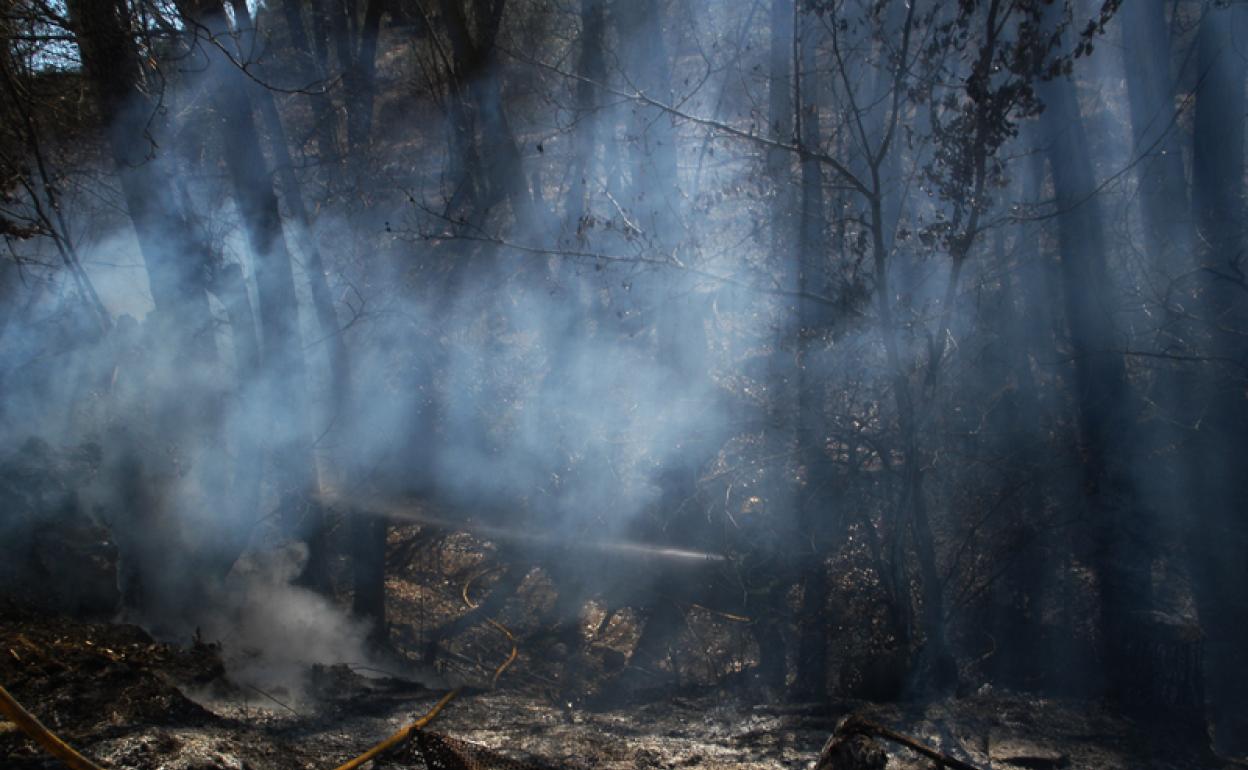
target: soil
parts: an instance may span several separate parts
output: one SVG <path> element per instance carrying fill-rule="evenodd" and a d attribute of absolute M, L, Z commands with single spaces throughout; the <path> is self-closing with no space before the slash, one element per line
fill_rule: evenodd
<path fill-rule="evenodd" d="M 271 770 L 331 769 L 421 716 L 443 693 L 401 678 L 372 676 L 343 666 L 310 668 L 302 694 L 260 691 L 230 682 L 218 647 L 200 641 L 184 648 L 157 642 L 135 625 L 79 622 L 0 599 L 0 682 L 49 728 L 104 767 L 173 770 L 220 768 Z M 1145 726 L 1087 701 L 1063 701 L 985 690 L 966 698 L 896 705 L 862 703 L 751 705 L 727 689 L 695 689 L 649 702 L 595 709 L 555 699 L 517 677 L 498 689 L 465 691 L 432 723 L 430 730 L 517 757 L 536 757 L 556 766 L 628 770 L 651 768 L 811 768 L 838 720 L 853 713 L 911 736 L 954 757 L 983 768 L 1200 768 L 1220 766 L 1193 744 L 1154 725 Z M 0 766 L 8 770 L 33 770 L 58 766 L 12 725 L 0 721 Z M 931 761 L 882 740 L 892 770 L 933 767 Z"/>

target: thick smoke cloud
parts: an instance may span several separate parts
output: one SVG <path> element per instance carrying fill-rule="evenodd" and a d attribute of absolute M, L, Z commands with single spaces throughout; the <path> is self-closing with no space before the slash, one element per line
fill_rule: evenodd
<path fill-rule="evenodd" d="M 796 632 L 799 612 L 860 611 L 842 596 L 819 603 L 818 581 L 858 595 L 877 637 L 862 646 L 939 674 L 943 661 L 924 658 L 943 643 L 1017 681 L 1095 679 L 1093 648 L 1119 618 L 1090 619 L 1109 576 L 1148 577 L 1159 613 L 1191 622 L 1206 537 L 1188 537 L 1180 558 L 1157 543 L 1193 530 L 1192 495 L 1220 512 L 1237 506 L 1226 463 L 1242 441 L 1207 431 L 1207 415 L 1235 413 L 1242 314 L 1235 279 L 1242 222 L 1218 207 L 1243 208 L 1198 139 L 1227 143 L 1228 165 L 1241 169 L 1243 148 L 1200 89 L 1230 81 L 1242 101 L 1242 56 L 1218 56 L 1220 3 L 1156 16 L 1209 59 L 1147 74 L 1127 57 L 1136 9 L 1098 29 L 1099 5 L 1011 3 L 995 54 L 976 60 L 989 4 L 780 3 L 605 3 L 587 0 L 576 20 L 537 4 L 508 4 L 499 38 L 461 69 L 404 55 L 451 41 L 450 18 L 394 19 L 382 27 L 372 136 L 351 145 L 344 119 L 341 164 L 320 146 L 306 72 L 260 52 L 248 74 L 273 85 L 306 197 L 341 330 L 322 329 L 315 312 L 313 258 L 285 199 L 282 235 L 294 262 L 299 341 L 279 366 L 248 368 L 243 342 L 259 335 L 214 286 L 210 304 L 216 361 L 196 360 L 152 308 L 135 241 L 112 184 L 76 187 L 65 199 L 88 273 L 117 321 L 107 333 L 91 328 L 64 273 L 35 265 L 0 275 L 0 299 L 30 297 L 0 325 L 1 453 L 17 458 L 31 435 L 59 448 L 98 446 L 76 504 L 110 530 L 123 552 L 167 560 L 169 596 L 203 588 L 187 577 L 244 541 L 246 557 L 210 589 L 207 617 L 184 616 L 267 668 L 362 658 L 362 629 L 323 599 L 291 583 L 300 572 L 301 509 L 281 483 L 280 447 L 299 444 L 313 460 L 307 499 L 331 501 L 334 516 L 363 516 L 372 501 L 410 501 L 438 520 L 461 518 L 516 536 L 509 558 L 542 558 L 554 541 L 587 595 L 613 581 L 586 542 L 649 541 L 728 555 L 732 600 Z M 207 46 L 165 60 L 165 111 L 153 111 L 147 147 L 178 181 L 160 211 L 186 222 L 216 275 L 240 269 L 251 308 L 267 309 L 255 278 L 282 249 L 258 249 L 245 208 L 252 196 L 227 185 L 222 114 L 212 95 L 240 81 Z M 341 339 L 349 356 L 350 398 L 336 402 L 331 341 Z M 158 259 L 185 260 L 186 233 L 167 234 Z M 349 112 L 358 94 L 333 81 L 325 99 Z M 50 245 L 31 239 L 22 255 L 50 264 Z M 1055 628 L 1073 630 L 1076 642 L 1045 646 Z M 984 633 L 1013 641 L 987 655 Z M 833 558 L 858 583 L 830 578 Z M 908 23 L 916 41 L 897 70 Z M 311 394 L 301 409 L 292 382 Z M 259 8 L 260 27 L 281 26 Z"/>
<path fill-rule="evenodd" d="M 138 558 L 157 564 L 161 582 L 142 590 L 165 594 L 170 617 L 139 618 L 160 633 L 182 636 L 194 629 L 223 642 L 249 677 L 308 663 L 365 660 L 362 629 L 326 600 L 291 583 L 299 573 L 298 549 L 282 546 L 276 490 L 264 487 L 255 530 L 240 532 L 239 496 L 227 491 L 243 482 L 248 447 L 280 446 L 273 432 L 312 433 L 325 491 L 350 508 L 351 496 L 429 494 L 516 528 L 544 533 L 557 541 L 636 539 L 642 516 L 666 517 L 663 483 L 675 470 L 692 479 L 703 457 L 725 441 L 732 421 L 718 383 L 708 330 L 714 318 L 681 307 L 709 308 L 717 282 L 697 281 L 677 266 L 606 266 L 592 258 L 571 257 L 559 263 L 489 244 L 476 247 L 429 240 L 420 234 L 439 226 L 402 199 L 359 213 L 326 211 L 317 228 L 325 243 L 353 250 L 343 234 L 403 254 L 403 261 L 359 266 L 348 259 L 334 266 L 344 319 L 354 302 L 362 315 L 346 330 L 356 394 L 340 415 L 325 406 L 324 336 L 304 305 L 301 326 L 316 404 L 295 426 L 271 417 L 288 412 L 284 394 L 234 364 L 238 330 L 214 297 L 216 363 L 195 363 L 165 332 L 152 306 L 132 230 L 124 219 L 104 218 L 104 231 L 80 242 L 83 262 L 117 323 L 105 334 L 84 332 L 69 284 L 49 270 L 46 307 L 4 328 L 5 452 L 16 454 L 27 436 L 39 436 L 60 446 L 97 445 L 103 453 L 77 504 L 109 531 L 121 552 L 123 585 Z M 152 113 L 152 152 L 177 173 L 217 173 L 211 163 L 169 154 L 197 138 L 218 145 L 201 121 L 218 120 L 203 106 L 223 76 L 197 51 L 178 61 L 166 94 L 172 109 Z M 255 308 L 261 300 L 252 281 L 263 255 L 251 253 L 235 203 L 211 177 L 190 177 L 180 186 L 184 200 L 157 200 L 209 242 L 225 264 L 240 264 Z M 601 216 L 593 244 L 642 255 L 648 248 L 688 248 L 679 210 L 629 215 L 621 208 Z M 196 589 L 205 551 L 249 536 L 248 554 L 199 606 L 169 607 Z M 505 237 L 536 247 L 557 246 L 565 229 L 542 219 L 512 223 Z M 678 185 L 673 167 L 629 181 L 632 205 Z M 631 109 L 638 131 L 672 137 L 671 121 L 654 110 Z M 155 258 L 183 261 L 184 232 Z M 300 301 L 309 301 L 302 253 L 295 253 Z M 745 316 L 735 316 L 732 336 L 760 336 Z M 453 280 L 419 253 L 456 263 Z M 92 217 L 87 199 L 71 199 L 65 207 Z M 361 290 L 346 283 L 361 270 L 374 280 Z M 649 325 L 647 314 L 676 317 L 661 329 Z M 405 241 L 388 234 L 389 222 L 403 223 Z M 493 232 L 499 222 L 489 219 L 479 232 Z"/>

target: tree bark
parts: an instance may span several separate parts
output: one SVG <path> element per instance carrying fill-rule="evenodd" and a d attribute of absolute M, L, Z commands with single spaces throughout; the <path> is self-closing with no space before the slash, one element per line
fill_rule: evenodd
<path fill-rule="evenodd" d="M 271 92 L 255 84 L 250 91 L 269 139 L 270 152 L 275 161 L 278 182 L 286 208 L 295 220 L 295 228 L 306 262 L 312 302 L 323 343 L 327 346 L 330 386 L 325 435 L 331 437 L 341 435 L 344 427 L 352 423 L 350 412 L 353 406 L 350 358 L 329 287 L 325 263 L 313 231 L 313 222 L 306 206 L 289 151 L 284 128 Z M 368 624 L 374 641 L 385 642 L 385 551 L 387 528 L 384 518 L 353 516 L 350 521 L 350 546 L 353 581 L 353 614 Z M 245 3 L 240 3 L 242 7 L 235 10 L 235 20 L 240 30 L 249 29 L 251 22 Z M 342 479 L 333 479 L 331 483 L 340 483 Z"/>
<path fill-rule="evenodd" d="M 581 26 L 579 72 L 586 80 L 578 81 L 576 88 L 576 99 L 578 126 L 576 134 L 573 176 L 566 219 L 567 227 L 578 234 L 590 201 L 590 182 L 595 172 L 595 160 L 598 132 L 599 84 L 605 84 L 607 76 L 604 55 L 606 23 L 606 0 L 581 0 L 580 16 Z"/>
<path fill-rule="evenodd" d="M 481 142 L 478 148 L 486 198 L 477 203 L 483 210 L 503 199 L 507 199 L 517 223 L 544 232 L 553 219 L 543 211 L 539 190 L 531 190 L 525 171 L 520 149 L 503 107 L 501 89 L 496 66 L 495 39 L 503 10 L 503 3 L 475 0 L 473 7 L 478 13 L 477 36 L 473 35 L 462 4 L 454 0 L 441 0 L 442 17 L 450 41 L 454 61 L 453 88 L 456 93 L 467 95 L 481 133 Z"/>
<path fill-rule="evenodd" d="M 348 89 L 348 142 L 355 160 L 360 161 L 371 139 L 376 89 L 376 59 L 381 19 L 386 6 L 384 0 L 368 0 L 359 36 L 359 41 L 346 82 Z"/>
<path fill-rule="evenodd" d="M 209 273 L 209 257 L 206 247 L 189 236 L 190 229 L 171 201 L 177 200 L 169 181 L 174 177 L 166 158 L 158 153 L 149 131 L 149 121 L 155 109 L 141 89 L 141 67 L 131 37 L 130 20 L 123 4 L 114 0 L 91 2 L 76 0 L 69 5 L 85 72 L 92 84 L 103 122 L 108 126 L 107 138 L 148 276 L 158 324 L 170 333 L 172 347 L 194 363 L 215 361 L 215 343 L 206 287 Z"/>
<path fill-rule="evenodd" d="M 169 357 L 161 363 L 188 377 L 171 384 L 169 391 L 151 394 L 156 425 L 148 426 L 168 444 L 186 450 L 210 436 L 218 417 L 216 393 L 190 379 L 216 361 L 215 326 L 207 298 L 212 265 L 208 247 L 197 239 L 178 206 L 171 164 L 157 150 L 149 132 L 154 109 L 142 87 L 142 72 L 128 14 L 123 3 L 73 1 L 68 4 L 85 73 L 92 85 L 121 187 L 148 275 L 155 310 L 148 320 L 158 355 Z M 178 568 L 187 580 L 170 580 L 167 573 L 174 546 L 152 547 L 157 538 L 148 531 L 171 530 L 173 513 L 154 490 L 139 488 L 168 481 L 169 467 L 157 459 L 145 468 L 146 458 L 127 439 L 118 451 L 126 455 L 117 477 L 126 524 L 114 528 L 126 564 L 122 581 L 122 605 L 143 617 L 184 618 L 208 584 L 224 576 L 241 549 L 238 537 L 180 554 L 193 563 Z M 193 471 L 204 481 L 220 466 L 210 462 L 198 464 Z M 209 494 L 219 492 L 209 483 Z M 227 501 L 215 501 L 228 509 Z"/>
<path fill-rule="evenodd" d="M 801 329 L 800 311 L 797 303 L 786 298 L 777 301 L 774 348 L 768 366 L 770 396 L 764 429 L 768 456 L 783 456 L 797 444 Z M 797 292 L 800 288 L 799 220 L 796 213 L 796 197 L 791 152 L 776 148 L 766 156 L 766 169 L 775 191 L 771 209 L 771 258 L 779 287 L 786 291 Z M 794 72 L 795 37 L 793 0 L 772 0 L 770 11 L 770 36 L 768 101 L 770 138 L 788 144 L 795 141 Z M 766 689 L 777 694 L 784 692 L 788 676 L 788 657 L 783 629 L 793 620 L 785 610 L 788 590 L 795 575 L 780 576 L 763 596 L 758 607 L 747 607 L 747 611 L 767 613 L 767 618 L 755 625 L 755 637 L 759 647 L 759 678 Z M 787 460 L 768 472 L 769 483 L 763 493 L 775 527 L 789 532 L 797 515 L 798 491 L 791 479 Z"/>
<path fill-rule="evenodd" d="M 1131 472 L 1131 399 L 1123 357 L 1116 353 L 1115 329 L 1104 298 L 1113 295 L 1105 259 L 1106 247 L 1100 201 L 1096 196 L 1092 162 L 1073 82 L 1063 77 L 1043 83 L 1039 92 L 1046 105 L 1041 117 L 1056 199 L 1061 282 L 1066 323 L 1075 364 L 1075 395 L 1080 429 L 1084 495 L 1093 563 L 1100 594 L 1101 656 L 1110 696 L 1125 702 L 1138 692 L 1137 684 L 1150 675 L 1140 650 L 1149 633 L 1145 619 L 1153 608 L 1151 590 L 1150 515 L 1139 498 Z"/>
<path fill-rule="evenodd" d="M 302 11 L 303 4 L 298 0 L 283 0 L 283 10 L 287 28 L 296 59 L 295 70 L 301 81 L 300 86 L 310 88 L 306 96 L 314 117 L 318 156 L 327 173 L 330 189 L 336 186 L 336 172 L 341 154 L 337 138 L 337 119 L 330 96 L 324 89 L 328 88 L 328 75 L 321 66 L 304 27 Z M 314 7 L 313 14 L 318 14 Z"/>
<path fill-rule="evenodd" d="M 1248 525 L 1243 514 L 1243 501 L 1248 498 L 1248 477 L 1241 466 L 1248 443 L 1248 405 L 1244 398 L 1244 371 L 1235 367 L 1212 371 L 1197 395 L 1205 412 L 1196 432 L 1189 473 L 1191 501 L 1189 548 L 1200 624 L 1206 636 L 1205 669 L 1211 719 L 1219 751 L 1248 753 L 1248 694 L 1242 684 L 1248 674 L 1248 608 L 1241 595 L 1248 578 L 1242 545 L 1248 541 Z M 1196 95 L 1192 173 L 1193 217 L 1197 225 L 1200 307 L 1209 353 L 1239 362 L 1247 360 L 1248 348 L 1241 335 L 1248 326 L 1248 294 L 1241 286 L 1245 244 L 1244 214 L 1245 69 L 1239 45 L 1248 26 L 1248 14 L 1242 5 L 1208 4 L 1198 32 L 1197 68 L 1199 80 Z"/>
<path fill-rule="evenodd" d="M 1173 259 L 1190 250 L 1190 231 L 1186 211 L 1187 195 L 1182 151 L 1174 104 L 1174 80 L 1170 72 L 1171 52 L 1170 37 L 1162 1 L 1126 2 L 1119 12 L 1122 25 L 1127 90 L 1135 152 L 1140 159 L 1137 174 L 1139 181 L 1142 216 L 1153 268 L 1164 275 L 1177 266 Z"/>
<path fill-rule="evenodd" d="M 217 80 L 210 86 L 212 102 L 222 119 L 220 126 L 225 161 L 252 256 L 259 306 L 258 314 L 263 365 L 262 389 L 268 410 L 274 489 L 292 523 L 292 533 L 307 543 L 309 553 L 301 581 L 319 591 L 328 591 L 328 560 L 323 513 L 309 492 L 317 481 L 307 422 L 306 370 L 291 256 L 288 250 L 268 162 L 263 155 L 246 79 L 218 46 L 226 43 L 230 30 L 221 0 L 186 0 L 179 6 L 195 36 L 195 43 L 207 59 L 207 76 Z"/>
<path fill-rule="evenodd" d="M 821 399 L 822 379 L 813 373 L 815 356 L 835 322 L 824 305 L 799 299 L 796 366 L 796 442 L 805 473 L 805 480 L 796 497 L 796 530 L 805 541 L 795 544 L 801 554 L 797 561 L 797 578 L 803 587 L 803 606 L 799 614 L 795 685 L 791 696 L 800 700 L 825 698 L 827 693 L 828 628 L 824 620 L 828 590 L 824 557 L 819 546 L 829 528 L 828 491 L 832 481 L 832 467 L 826 452 Z M 797 256 L 797 288 L 801 293 L 825 294 L 829 261 L 826 210 L 821 163 L 805 155 L 800 162 L 800 205 Z M 797 46 L 797 138 L 803 148 L 819 151 L 824 143 L 821 122 L 822 95 L 816 60 L 819 24 L 810 11 L 798 13 Z M 783 602 L 785 597 L 777 596 L 773 600 Z"/>

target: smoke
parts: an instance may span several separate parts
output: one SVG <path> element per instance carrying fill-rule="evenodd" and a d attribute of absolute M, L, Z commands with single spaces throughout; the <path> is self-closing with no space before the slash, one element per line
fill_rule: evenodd
<path fill-rule="evenodd" d="M 275 447 L 274 434 L 310 434 L 325 478 L 346 490 L 430 495 L 564 540 L 656 537 L 679 500 L 663 499 L 674 468 L 691 477 L 725 438 L 730 418 L 715 377 L 709 314 L 716 284 L 688 281 L 670 267 L 609 267 L 590 257 L 557 265 L 495 245 L 425 239 L 432 225 L 400 197 L 364 210 L 325 211 L 318 226 L 326 252 L 343 245 L 333 269 L 355 391 L 341 415 L 330 412 L 323 332 L 312 320 L 302 253 L 295 253 L 309 386 L 316 397 L 301 426 L 272 422 L 287 406 L 265 378 L 235 364 L 240 339 L 258 330 L 236 327 L 219 297 L 211 300 L 215 361 L 195 360 L 154 309 L 131 227 L 91 205 L 90 196 L 117 194 L 104 187 L 65 199 L 65 207 L 92 236 L 77 243 L 88 273 L 117 323 L 106 333 L 88 330 L 66 277 L 47 269 L 48 290 L 3 329 L 4 450 L 15 453 L 26 436 L 39 436 L 60 446 L 98 445 L 103 453 L 93 478 L 81 482 L 80 506 L 109 531 L 120 552 L 121 591 L 146 595 L 148 615 L 135 617 L 160 633 L 220 640 L 236 673 L 253 681 L 288 681 L 306 664 L 365 661 L 364 629 L 328 600 L 294 584 L 306 556 L 304 546 L 286 544 L 284 500 L 272 481 L 264 481 L 250 511 L 244 510 L 248 472 L 273 476 L 276 463 L 249 453 L 252 447 Z M 166 95 L 172 110 L 153 114 L 161 167 L 189 174 L 177 198 L 156 201 L 179 219 L 226 264 L 241 264 L 253 308 L 263 309 L 253 279 L 265 256 L 250 252 L 235 203 L 220 191 L 219 168 L 191 154 L 164 154 L 200 140 L 214 153 L 222 141 L 190 124 L 211 117 L 202 105 L 219 75 L 193 55 L 171 70 Z M 620 236 L 629 215 L 596 210 L 598 244 L 630 251 L 686 241 L 683 233 L 652 230 L 668 219 L 646 216 L 645 245 Z M 506 237 L 540 247 L 557 241 L 547 221 L 522 221 L 507 230 Z M 644 184 L 675 186 L 675 167 L 666 179 L 632 178 L 632 196 L 645 197 Z M 164 243 L 155 260 L 188 260 L 181 240 Z M 216 559 L 237 551 L 244 556 L 226 573 Z M 29 258 L 49 258 L 47 243 L 32 242 Z M 371 245 L 361 263 L 351 259 L 361 240 Z M 405 223 L 406 231 L 394 235 L 381 222 Z M 481 232 L 496 232 L 497 217 L 484 219 Z M 659 327 L 646 323 L 649 314 L 670 318 Z"/>
<path fill-rule="evenodd" d="M 975 35 L 922 49 L 898 82 L 891 78 L 905 5 L 838 8 L 848 23 L 838 30 L 802 10 L 802 35 L 818 43 L 799 67 L 819 98 L 794 106 L 809 132 L 820 115 L 821 146 L 783 155 L 740 134 L 790 141 L 798 126 L 768 128 L 773 62 L 762 5 L 612 4 L 597 65 L 588 62 L 566 14 L 509 15 L 487 71 L 449 88 L 449 73 L 405 52 L 430 43 L 406 27 L 383 28 L 373 134 L 350 163 L 297 157 L 341 330 L 321 329 L 313 311 L 310 261 L 286 216 L 298 303 L 299 340 L 287 357 L 260 349 L 268 370 L 247 368 L 244 343 L 258 344 L 267 306 L 255 280 L 274 253 L 253 253 L 238 195 L 224 180 L 222 118 L 209 103 L 226 76 L 202 51 L 168 61 L 163 106 L 150 112 L 152 164 L 180 180 L 158 206 L 187 227 L 151 258 L 188 261 L 187 235 L 209 254 L 208 271 L 241 270 L 253 319 L 240 317 L 225 290 L 209 299 L 215 360 L 195 359 L 152 306 L 131 225 L 115 213 L 122 201 L 102 159 L 64 199 L 87 271 L 117 322 L 107 333 L 93 328 L 45 239 L 18 243 L 27 271 L 0 273 L 0 451 L 13 455 L 32 434 L 56 446 L 102 448 L 78 504 L 111 530 L 125 561 L 157 564 L 166 606 L 200 590 L 205 605 L 176 607 L 176 632 L 220 637 L 241 675 L 288 677 L 305 664 L 364 660 L 364 630 L 328 600 L 293 583 L 307 555 L 293 522 L 304 514 L 282 487 L 280 446 L 308 439 L 309 487 L 343 502 L 419 497 L 484 526 L 534 533 L 531 543 L 643 542 L 732 554 L 774 570 L 736 592 L 756 603 L 792 553 L 831 547 L 833 528 L 852 529 L 871 590 L 894 591 L 896 634 L 911 633 L 912 540 L 930 537 L 947 593 L 978 598 L 997 575 L 996 558 L 1043 561 L 1034 572 L 1007 570 L 1001 602 L 1048 607 L 1092 558 L 1061 512 L 1082 502 L 1077 397 L 1056 240 L 1045 136 L 1034 113 L 1004 121 L 985 185 L 983 217 L 957 283 L 949 248 L 969 162 L 958 119 L 982 103 L 964 93 Z M 1158 279 L 1191 273 L 1185 253 L 1140 259 L 1148 223 L 1136 195 L 1149 183 L 1127 141 L 1126 85 L 1146 79 L 1107 44 L 1076 62 L 1098 204 L 1103 204 L 1109 277 L 1100 308 L 1114 318 L 1113 343 L 1150 351 L 1170 320 Z M 248 72 L 274 80 L 295 153 L 303 152 L 310 107 L 276 45 Z M 1156 468 L 1132 454 L 1131 482 L 1172 502 L 1185 497 L 1181 473 Z M 871 201 L 841 171 L 866 179 L 878 159 L 884 254 L 874 254 Z M 343 339 L 349 358 L 350 399 L 336 403 L 329 340 Z M 928 535 L 910 529 L 909 462 L 934 523 Z M 585 579 L 588 593 L 609 582 L 592 547 L 567 571 Z M 939 4 L 921 5 L 918 39 L 951 33 Z M 875 157 L 900 82 L 901 121 L 888 157 Z M 310 406 L 292 417 L 294 396 L 273 383 L 307 386 Z M 707 120 L 685 121 L 628 94 L 639 93 Z M 1144 392 L 1157 374 L 1132 361 L 1131 385 Z M 554 70 L 597 72 L 589 101 L 585 82 Z M 994 69 L 989 87 L 1013 76 L 1012 63 Z M 841 169 L 809 158 L 812 151 L 844 161 Z M 807 98 L 788 73 L 791 102 Z M 776 47 L 792 67 L 793 39 Z M 817 190 L 819 211 L 800 205 Z"/>
<path fill-rule="evenodd" d="M 234 680 L 265 690 L 281 687 L 297 695 L 307 669 L 314 664 L 343 664 L 364 665 L 372 659 L 367 644 L 368 626 L 351 619 L 327 597 L 294 584 L 307 557 L 307 547 L 297 543 L 263 553 L 250 553 L 236 563 L 225 583 L 225 592 L 199 630 L 203 637 L 221 643 L 228 672 Z"/>
<path fill-rule="evenodd" d="M 463 180 L 449 178 L 459 160 L 440 147 L 448 129 L 427 100 L 377 128 L 374 146 L 394 148 L 369 171 L 348 181 L 369 203 L 333 201 L 320 212 L 316 226 L 351 361 L 352 398 L 346 405 L 330 405 L 325 337 L 311 313 L 305 254 L 293 248 L 311 408 L 289 425 L 287 397 L 270 383 L 293 380 L 290 372 L 249 373 L 236 362 L 240 346 L 258 329 L 240 327 L 219 295 L 211 299 L 215 361 L 195 361 L 153 310 L 130 225 L 91 206 L 91 195 L 118 205 L 117 190 L 101 186 L 65 200 L 65 209 L 99 234 L 78 244 L 89 273 L 118 323 L 104 336 L 62 331 L 64 350 L 49 348 L 53 333 L 34 311 L 4 329 L 5 442 L 36 434 L 63 446 L 96 442 L 106 455 L 84 504 L 120 545 L 123 584 L 142 573 L 169 632 L 219 638 L 246 675 L 363 658 L 361 629 L 330 602 L 292 583 L 304 558 L 280 522 L 289 517 L 272 458 L 254 451 L 281 446 L 275 435 L 310 435 L 320 478 L 341 497 L 419 494 L 447 502 L 455 509 L 566 542 L 647 541 L 716 549 L 733 522 L 696 504 L 697 481 L 731 437 L 760 432 L 768 376 L 757 368 L 793 301 L 770 294 L 776 265 L 766 249 L 770 181 L 760 178 L 756 160 L 653 108 L 622 102 L 584 115 L 573 103 L 575 84 L 531 70 L 532 78 L 568 98 L 549 121 L 512 121 L 525 179 L 498 179 L 478 168 L 479 199 L 519 182 L 537 202 L 524 210 L 501 198 L 463 224 L 448 205 Z M 187 229 L 149 259 L 183 261 L 187 236 L 208 246 L 216 271 L 237 264 L 247 278 L 247 298 L 258 315 L 265 310 L 254 278 L 269 254 L 252 254 L 236 202 L 222 181 L 220 117 L 207 103 L 225 75 L 200 51 L 170 62 L 160 111 L 149 107 L 153 167 L 182 176 L 173 196 L 148 193 Z M 613 84 L 638 83 L 663 101 L 678 101 L 696 69 L 682 51 L 678 70 L 665 74 L 663 30 L 649 14 L 631 14 L 614 44 L 625 71 L 611 74 Z M 686 108 L 738 120 L 766 87 L 749 79 L 751 25 L 745 17 L 715 11 L 695 34 L 709 41 L 729 24 L 744 47 L 714 54 L 734 67 L 715 81 L 716 98 L 693 90 Z M 581 222 L 551 221 L 560 197 L 578 184 L 550 156 L 572 157 L 581 143 L 560 137 L 563 132 L 598 138 L 584 169 L 587 202 Z M 510 114 L 541 114 L 542 100 L 508 91 L 513 85 L 500 57 L 493 87 L 504 89 Z M 46 303 L 69 315 L 76 300 L 66 280 L 59 280 Z M 398 83 L 383 68 L 380 113 L 396 109 Z M 795 514 L 785 503 L 767 512 L 770 523 L 788 530 Z M 580 573 L 606 583 L 589 553 Z M 533 50 L 553 61 L 553 37 Z M 256 472 L 265 479 L 251 499 L 246 488 Z M 791 464 L 781 463 L 762 473 L 791 476 Z M 216 559 L 245 554 L 227 573 Z M 683 193 L 695 167 L 699 193 Z M 23 362 L 40 351 L 47 361 L 35 368 Z M 186 606 L 185 596 L 203 596 L 205 606 Z M 840 364 L 821 358 L 819 372 Z"/>

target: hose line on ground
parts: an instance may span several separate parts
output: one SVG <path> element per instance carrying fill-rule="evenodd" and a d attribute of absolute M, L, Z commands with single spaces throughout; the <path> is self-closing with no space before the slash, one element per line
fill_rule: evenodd
<path fill-rule="evenodd" d="M 357 757 L 339 766 L 334 770 L 354 770 L 389 749 L 405 741 L 414 733 L 422 729 L 434 719 L 448 703 L 458 695 L 461 689 L 455 688 L 447 693 L 423 716 L 410 725 L 405 727 Z"/>
<path fill-rule="evenodd" d="M 4 687 L 0 685 L 0 712 L 37 743 L 48 753 L 61 761 L 72 770 L 105 770 L 101 766 L 86 758 L 50 731 L 34 716 L 19 704 Z M 339 766 L 336 770 L 354 770 L 383 752 L 407 739 L 412 733 L 425 728 L 460 691 L 456 688 L 446 694 L 422 717 L 357 757 Z"/>
<path fill-rule="evenodd" d="M 459 694 L 461 688 L 455 688 L 444 696 L 422 717 L 410 725 L 402 729 L 357 757 L 339 766 L 334 770 L 354 770 L 384 752 L 408 739 L 412 734 L 428 725 L 441 711 L 447 704 Z M 518 656 L 518 644 L 513 634 L 507 627 L 495 620 L 489 618 L 486 622 L 505 635 L 512 644 L 510 653 L 503 663 L 495 670 L 491 682 L 491 687 L 495 687 L 500 677 L 514 662 Z M 486 570 L 471 577 L 462 587 L 461 596 L 466 606 L 472 611 L 479 606 L 471 600 L 469 591 L 473 582 L 494 570 Z"/>
<path fill-rule="evenodd" d="M 491 680 L 491 689 L 496 688 L 498 681 L 503 673 L 514 663 L 518 656 L 518 643 L 512 632 L 504 625 L 493 619 L 487 619 L 487 623 L 501 632 L 511 643 L 511 649 L 509 655 L 495 671 Z M 478 573 L 466 581 L 461 590 L 462 599 L 469 610 L 475 610 L 479 605 L 471 600 L 469 592 L 472 583 L 488 574 L 499 569 L 499 567 L 494 567 Z"/>
<path fill-rule="evenodd" d="M 19 704 L 4 687 L 0 685 L 0 712 L 46 751 L 58 759 L 73 770 L 102 770 L 102 768 L 78 752 L 45 727 L 38 719 Z"/>

